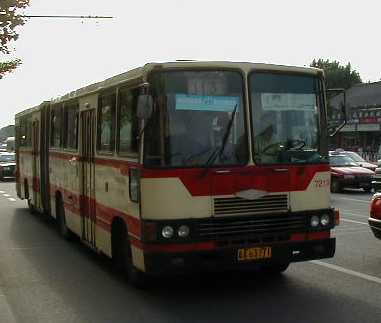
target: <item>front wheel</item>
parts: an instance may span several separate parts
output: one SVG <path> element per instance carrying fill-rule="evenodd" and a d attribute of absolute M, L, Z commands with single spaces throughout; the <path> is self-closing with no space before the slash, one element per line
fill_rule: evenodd
<path fill-rule="evenodd" d="M 147 275 L 141 271 L 133 265 L 132 254 L 132 250 L 130 241 L 127 230 L 125 226 L 121 226 L 114 232 L 115 238 L 113 248 L 113 256 L 114 268 L 119 272 L 126 276 L 130 284 L 136 288 L 140 289 L 144 289 L 148 287 Z"/>
<path fill-rule="evenodd" d="M 335 179 L 333 178 L 331 182 L 331 192 L 334 193 L 340 193 L 342 190 L 341 186 L 337 179 Z"/>

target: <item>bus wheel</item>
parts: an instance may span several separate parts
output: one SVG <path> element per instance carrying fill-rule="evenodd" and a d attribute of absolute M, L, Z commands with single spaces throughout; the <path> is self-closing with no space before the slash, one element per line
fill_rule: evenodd
<path fill-rule="evenodd" d="M 342 190 L 340 183 L 336 179 L 332 179 L 331 184 L 331 192 L 334 193 L 340 193 Z"/>
<path fill-rule="evenodd" d="M 271 275 L 276 275 L 280 274 L 284 272 L 288 269 L 290 263 L 286 262 L 288 263 L 284 263 L 274 264 L 265 265 L 262 267 L 262 271 L 266 274 Z"/>
<path fill-rule="evenodd" d="M 129 237 L 127 232 L 126 225 L 117 222 L 112 231 L 112 250 L 114 267 L 118 272 L 122 272 L 126 276 L 131 285 L 139 289 L 143 289 L 147 288 L 147 275 L 138 269 L 133 265 L 132 256 L 132 251 Z"/>
<path fill-rule="evenodd" d="M 64 239 L 69 240 L 72 238 L 72 232 L 67 228 L 66 223 L 65 212 L 63 202 L 61 197 L 57 197 L 56 208 L 56 221 L 59 233 Z"/>
<path fill-rule="evenodd" d="M 148 287 L 147 280 L 147 276 L 146 274 L 135 267 L 132 262 L 131 247 L 129 242 L 128 241 L 128 246 L 126 246 L 126 251 L 127 253 L 125 257 L 126 261 L 125 260 L 126 266 L 126 272 L 128 280 L 133 287 L 140 289 L 145 289 Z M 125 239 L 128 240 L 130 239 Z"/>

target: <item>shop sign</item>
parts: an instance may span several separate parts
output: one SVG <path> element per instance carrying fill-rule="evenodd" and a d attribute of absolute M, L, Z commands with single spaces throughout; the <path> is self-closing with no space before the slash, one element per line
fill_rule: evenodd
<path fill-rule="evenodd" d="M 380 125 L 378 124 L 359 124 L 357 128 L 357 131 L 379 131 L 380 129 Z"/>

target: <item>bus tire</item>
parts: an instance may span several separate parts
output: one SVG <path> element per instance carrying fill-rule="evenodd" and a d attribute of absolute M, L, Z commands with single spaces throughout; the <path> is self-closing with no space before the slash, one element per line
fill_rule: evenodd
<path fill-rule="evenodd" d="M 262 268 L 262 270 L 265 274 L 270 275 L 278 275 L 286 271 L 291 263 L 287 262 L 285 263 L 281 263 L 265 265 Z"/>
<path fill-rule="evenodd" d="M 112 257 L 114 269 L 118 272 L 125 275 L 130 284 L 136 288 L 141 289 L 147 288 L 147 278 L 146 274 L 141 271 L 134 266 L 132 260 L 132 252 L 130 240 L 127 231 L 125 224 L 118 221 L 113 225 L 112 232 Z"/>
<path fill-rule="evenodd" d="M 64 205 L 61 196 L 58 196 L 56 200 L 56 222 L 58 231 L 61 236 L 62 237 L 66 240 L 71 240 L 72 236 L 72 232 L 70 231 L 66 225 L 66 221 Z"/>
<path fill-rule="evenodd" d="M 338 180 L 334 178 L 332 178 L 331 183 L 331 192 L 334 193 L 338 193 L 342 192 L 342 188 Z"/>

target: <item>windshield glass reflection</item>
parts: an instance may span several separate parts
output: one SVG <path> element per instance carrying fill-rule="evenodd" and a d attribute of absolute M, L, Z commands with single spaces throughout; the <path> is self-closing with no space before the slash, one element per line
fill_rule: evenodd
<path fill-rule="evenodd" d="M 211 160 L 213 165 L 234 165 L 246 163 L 248 157 L 244 118 L 243 82 L 240 74 L 236 72 L 224 71 L 172 71 L 153 74 L 150 81 L 154 104 L 154 112 L 145 131 L 145 151 L 144 160 L 146 166 L 167 167 L 206 167 Z"/>
<path fill-rule="evenodd" d="M 318 152 L 319 140 L 319 110 L 317 89 L 318 81 L 314 76 L 288 75 L 256 72 L 251 74 L 249 79 L 253 129 L 254 133 L 254 161 L 258 164 L 299 163 L 317 162 L 322 159 Z"/>

